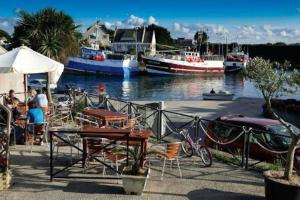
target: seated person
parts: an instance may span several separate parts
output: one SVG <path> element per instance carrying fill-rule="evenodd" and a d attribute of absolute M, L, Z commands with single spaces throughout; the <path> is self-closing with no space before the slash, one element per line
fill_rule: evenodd
<path fill-rule="evenodd" d="M 35 98 L 35 102 L 37 107 L 42 109 L 46 115 L 47 111 L 48 113 L 48 101 L 47 97 L 42 90 L 37 90 L 37 96 Z"/>
<path fill-rule="evenodd" d="M 27 118 L 29 122 L 29 123 L 33 123 L 34 124 L 39 125 L 44 123 L 44 114 L 41 108 L 38 108 L 35 102 L 36 101 L 32 101 L 28 103 L 29 109 L 28 113 Z"/>
<path fill-rule="evenodd" d="M 11 109 L 12 115 L 11 122 L 11 126 L 15 129 L 11 129 L 15 132 L 11 131 L 10 138 L 10 145 L 12 145 L 14 143 L 19 144 L 23 144 L 24 139 L 23 134 L 23 130 L 16 121 L 17 121 L 21 114 L 18 110 L 18 106 L 19 102 L 17 99 L 13 99 L 10 105 L 6 105 Z M 7 123 L 7 113 L 5 110 L 1 109 L 0 112 L 0 122 L 3 126 L 4 125 Z M 15 137 L 14 139 L 14 135 L 15 133 Z M 16 139 L 16 141 L 13 140 Z"/>
<path fill-rule="evenodd" d="M 215 94 L 216 93 L 212 87 L 212 91 L 211 89 L 210 94 Z"/>
<path fill-rule="evenodd" d="M 13 100 L 17 100 L 19 103 L 20 101 L 16 96 L 15 91 L 11 89 L 9 92 L 9 95 L 5 97 L 4 104 L 4 105 L 9 106 L 11 106 L 13 102 Z"/>
<path fill-rule="evenodd" d="M 35 129 L 35 133 L 38 134 L 38 132 L 43 131 L 44 118 L 44 114 L 41 108 L 37 108 L 35 101 L 32 101 L 28 103 L 29 109 L 27 117 L 28 123 L 29 121 L 28 127 L 27 125 L 28 132 L 33 133 L 33 129 Z M 40 144 L 42 144 L 42 139 L 41 137 Z"/>
<path fill-rule="evenodd" d="M 34 101 L 37 94 L 36 90 L 32 89 L 30 90 L 30 94 L 28 98 L 27 97 L 27 102 Z"/>
<path fill-rule="evenodd" d="M 10 122 L 14 122 L 20 117 L 21 113 L 18 111 L 18 107 L 19 101 L 16 99 L 15 99 L 11 101 L 11 104 L 8 104 L 7 107 L 11 109 L 12 115 L 12 119 L 11 119 L 12 121 Z M 2 124 L 5 120 L 6 122 L 7 115 L 5 111 L 3 111 L 5 110 L 1 111 L 0 116 L 1 114 L 0 121 Z"/>
<path fill-rule="evenodd" d="M 13 99 L 12 102 L 12 104 L 7 106 L 11 109 L 12 113 L 12 117 L 14 123 L 18 118 L 19 118 L 21 114 L 18 110 L 18 108 L 19 100 L 15 99 Z"/>

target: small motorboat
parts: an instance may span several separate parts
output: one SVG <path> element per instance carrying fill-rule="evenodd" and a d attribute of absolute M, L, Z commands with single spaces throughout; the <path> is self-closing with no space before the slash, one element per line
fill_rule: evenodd
<path fill-rule="evenodd" d="M 217 93 L 204 93 L 202 94 L 203 98 L 203 100 L 218 100 L 231 101 L 233 98 L 234 96 L 235 95 L 227 91 L 220 91 Z"/>

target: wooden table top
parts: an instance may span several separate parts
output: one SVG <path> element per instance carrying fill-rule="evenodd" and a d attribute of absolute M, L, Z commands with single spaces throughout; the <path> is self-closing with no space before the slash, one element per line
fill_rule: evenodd
<path fill-rule="evenodd" d="M 132 141 L 133 140 L 144 140 L 149 138 L 151 134 L 152 133 L 148 130 L 140 130 L 142 131 L 136 130 L 124 129 L 108 128 L 104 128 L 88 127 L 84 127 L 86 128 L 82 128 L 80 132 L 77 133 L 83 137 L 99 137 L 99 135 L 103 136 L 114 137 L 121 137 L 126 135 L 127 134 L 129 135 L 129 139 Z"/>
<path fill-rule="evenodd" d="M 81 112 L 84 114 L 100 118 L 127 118 L 129 117 L 125 114 L 111 111 L 103 109 L 85 109 Z"/>

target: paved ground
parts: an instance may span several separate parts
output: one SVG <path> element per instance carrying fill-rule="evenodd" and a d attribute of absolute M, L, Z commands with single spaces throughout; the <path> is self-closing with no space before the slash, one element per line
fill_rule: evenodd
<path fill-rule="evenodd" d="M 163 180 L 160 179 L 161 169 L 160 162 L 152 162 L 151 167 L 151 175 L 147 185 L 146 190 L 142 197 L 138 196 L 124 194 L 121 183 L 118 184 L 116 180 L 100 180 L 72 179 L 56 180 L 53 182 L 49 182 L 49 164 L 47 146 L 35 146 L 33 154 L 29 152 L 29 147 L 21 146 L 15 146 L 11 152 L 11 160 L 13 176 L 13 186 L 7 191 L 0 193 L 0 199 L 10 200 L 27 199 L 31 200 L 50 199 L 56 200 L 63 199 L 198 199 L 209 200 L 213 199 L 232 200 L 262 200 L 264 195 L 263 179 L 261 175 L 253 172 L 246 171 L 242 169 L 224 164 L 214 162 L 212 167 L 204 168 L 196 158 L 185 158 L 181 160 L 181 164 L 183 172 L 183 179 L 177 178 L 178 172 L 175 166 L 171 169 L 167 166 L 165 176 Z M 99 170 L 103 170 L 101 166 L 98 166 Z M 96 174 L 91 176 L 98 176 Z"/>
<path fill-rule="evenodd" d="M 168 110 L 176 112 L 183 113 L 194 116 L 197 115 L 206 118 L 213 119 L 221 115 L 230 114 L 241 114 L 247 116 L 257 117 L 262 115 L 262 106 L 264 102 L 262 98 L 239 98 L 233 101 L 207 101 L 202 100 L 196 101 L 165 101 L 166 110 Z M 138 103 L 142 104 L 146 102 L 139 101 Z"/>

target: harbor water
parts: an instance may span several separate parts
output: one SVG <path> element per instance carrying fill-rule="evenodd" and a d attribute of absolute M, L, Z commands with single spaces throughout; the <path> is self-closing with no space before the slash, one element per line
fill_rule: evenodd
<path fill-rule="evenodd" d="M 261 97 L 260 93 L 250 81 L 244 79 L 241 74 L 229 74 L 214 76 L 145 76 L 141 76 L 133 77 L 129 79 L 125 79 L 122 77 L 102 75 L 93 76 L 89 75 L 77 75 L 64 73 L 61 78 L 58 84 L 59 88 L 63 88 L 67 85 L 69 85 L 87 90 L 88 92 L 97 93 L 99 84 L 104 84 L 109 95 L 116 98 L 130 101 L 135 100 L 159 101 L 174 100 L 202 100 L 202 93 L 209 92 L 213 87 L 215 91 L 224 90 L 229 91 L 235 95 L 235 98 L 242 97 Z M 300 99 L 300 90 L 296 93 L 281 97 L 284 98 L 293 98 Z"/>

